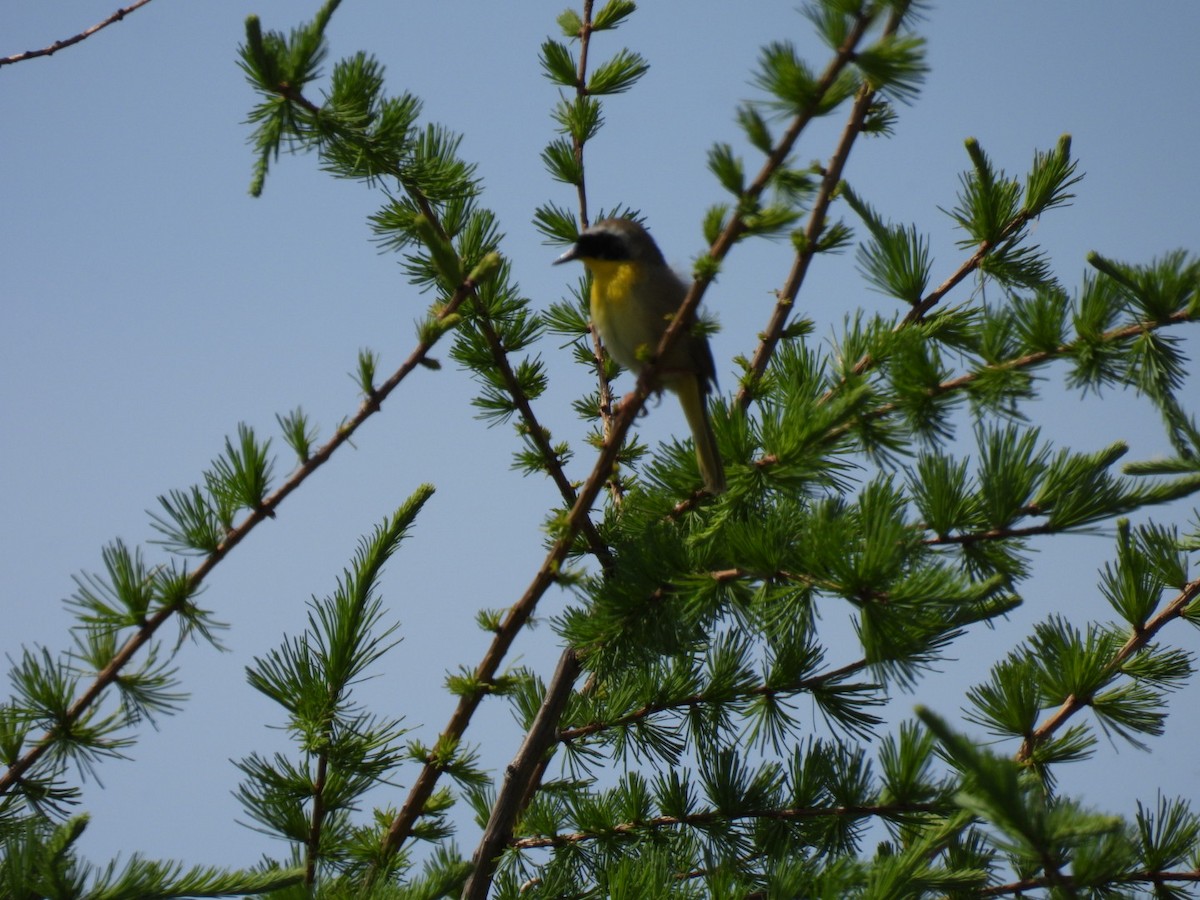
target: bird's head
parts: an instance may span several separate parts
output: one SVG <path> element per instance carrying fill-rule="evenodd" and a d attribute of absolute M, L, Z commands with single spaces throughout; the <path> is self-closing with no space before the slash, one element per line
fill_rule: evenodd
<path fill-rule="evenodd" d="M 658 265 L 666 265 L 663 256 L 653 239 L 643 226 L 633 220 L 622 218 L 612 218 L 600 221 L 586 229 L 580 234 L 574 245 L 555 260 L 555 264 L 572 261 L 629 262 Z"/>

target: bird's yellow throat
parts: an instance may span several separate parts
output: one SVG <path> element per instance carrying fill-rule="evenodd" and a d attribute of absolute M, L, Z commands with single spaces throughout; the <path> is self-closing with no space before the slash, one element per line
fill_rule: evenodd
<path fill-rule="evenodd" d="M 627 302 L 636 283 L 640 277 L 640 267 L 629 261 L 592 260 L 584 261 L 592 276 L 591 303 L 594 316 L 597 310 L 601 311 Z"/>

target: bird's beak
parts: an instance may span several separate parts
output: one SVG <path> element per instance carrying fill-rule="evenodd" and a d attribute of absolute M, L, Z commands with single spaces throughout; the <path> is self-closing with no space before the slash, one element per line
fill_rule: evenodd
<path fill-rule="evenodd" d="M 564 253 L 554 260 L 553 264 L 556 265 L 575 260 L 579 258 L 578 253 L 578 245 L 574 245 L 564 252 Z"/>

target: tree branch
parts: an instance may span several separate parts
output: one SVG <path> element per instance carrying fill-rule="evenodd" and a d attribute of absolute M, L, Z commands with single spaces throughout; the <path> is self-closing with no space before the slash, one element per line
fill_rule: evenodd
<path fill-rule="evenodd" d="M 1006 884 L 977 889 L 977 897 L 998 897 L 1009 896 L 1020 897 L 1029 892 L 1052 886 L 1070 890 L 1077 888 L 1082 889 L 1093 889 L 1097 886 L 1090 884 L 1076 884 L 1074 878 L 1068 875 L 1061 875 L 1055 879 L 1045 878 L 1028 878 Z M 1174 882 L 1185 883 L 1200 883 L 1200 868 L 1189 871 L 1165 871 L 1141 870 L 1113 876 L 1104 882 L 1105 886 L 1142 884 L 1163 885 Z"/>
<path fill-rule="evenodd" d="M 548 431 L 542 426 L 522 389 L 498 334 L 477 303 L 475 305 L 477 314 L 474 320 L 488 345 L 492 360 L 525 426 L 525 431 L 543 459 L 547 471 L 568 508 L 575 503 L 576 495 L 572 484 L 562 467 L 561 461 L 549 442 Z M 449 237 L 435 208 L 423 191 L 398 169 L 393 169 L 389 174 L 396 179 L 441 239 L 449 241 Z M 323 109 L 291 85 L 279 84 L 274 87 L 281 97 L 298 105 L 315 118 L 323 116 Z M 582 523 L 581 529 L 589 544 L 589 549 L 605 567 L 611 563 L 611 554 L 589 519 Z M 472 289 L 471 299 L 476 302 L 477 296 Z"/>
<path fill-rule="evenodd" d="M 593 326 L 590 330 L 593 355 L 598 385 L 598 407 L 603 438 L 607 440 L 610 434 L 614 409 L 614 393 L 606 373 L 606 357 L 598 330 Z M 588 96 L 587 86 L 588 64 L 594 0 L 584 0 L 581 26 L 579 34 L 580 50 L 577 72 L 576 97 L 582 99 Z M 576 135 L 572 135 L 573 153 L 579 168 L 579 180 L 577 186 L 580 228 L 585 230 L 590 224 L 584 161 L 584 142 Z M 615 478 L 610 481 L 610 494 L 616 502 L 621 495 L 619 482 Z"/>
<path fill-rule="evenodd" d="M 485 831 L 474 853 L 471 871 L 461 895 L 464 900 L 486 900 L 500 855 L 510 842 L 516 820 L 531 796 L 531 787 L 548 749 L 553 743 L 559 722 L 581 668 L 576 653 L 569 647 L 562 655 L 543 701 L 517 755 L 507 768 L 503 785 L 493 806 Z"/>
<path fill-rule="evenodd" d="M 1200 578 L 1188 583 L 1174 599 L 1160 612 L 1133 633 L 1105 667 L 1105 674 L 1115 674 L 1129 658 L 1147 646 L 1156 634 L 1172 620 L 1183 617 L 1188 607 L 1200 597 Z M 1090 705 L 1092 697 L 1078 697 L 1071 694 L 1059 708 L 1028 737 L 1023 742 L 1016 756 L 1018 761 L 1025 762 L 1031 759 L 1038 746 L 1046 742 L 1075 714 Z"/>
<path fill-rule="evenodd" d="M 785 697 L 817 689 L 831 682 L 835 682 L 866 668 L 869 664 L 864 658 L 835 669 L 800 680 L 789 686 L 773 686 L 761 684 L 743 691 L 734 692 L 722 691 L 716 699 L 702 692 L 667 702 L 646 704 L 609 722 L 595 722 L 559 731 L 556 738 L 559 742 L 568 743 L 616 728 L 626 727 L 645 720 L 656 714 L 715 703 L 734 703 L 759 697 Z"/>
<path fill-rule="evenodd" d="M 991 363 L 979 369 L 945 381 L 928 389 L 928 396 L 934 397 L 964 389 L 990 371 L 1024 369 L 1070 356 L 1083 339 L 1062 344 L 1052 350 L 1035 351 L 1000 363 Z M 1095 343 L 1109 343 L 1135 338 L 1168 326 L 1184 324 L 1195 320 L 1197 315 L 1185 308 L 1161 319 L 1140 321 L 1114 328 L 1097 336 Z M 863 418 L 880 418 L 898 411 L 902 406 L 896 402 L 886 402 L 863 414 Z M 826 434 L 824 442 L 829 443 L 841 438 L 850 431 L 852 424 L 848 423 L 832 427 Z M 821 402 L 827 402 L 835 396 L 838 386 L 830 389 L 820 398 Z M 768 465 L 773 463 L 765 457 L 758 465 Z M 864 357 L 868 366 L 875 361 Z"/>
<path fill-rule="evenodd" d="M 52 44 L 39 50 L 27 51 L 6 57 L 0 57 L 0 67 L 40 57 L 53 55 L 57 51 L 81 42 L 110 25 L 123 20 L 125 16 L 148 4 L 152 0 L 138 0 L 126 7 L 119 9 L 104 20 L 71 37 L 56 41 Z"/>
<path fill-rule="evenodd" d="M 855 141 L 860 133 L 876 94 L 865 81 L 859 91 L 834 153 L 826 167 L 804 235 L 804 245 L 797 253 L 784 286 L 777 292 L 778 300 L 758 345 L 735 401 L 736 405 L 745 410 L 753 400 L 753 386 L 761 380 L 780 340 L 811 262 L 819 246 L 819 238 L 825 227 L 828 210 Z M 819 80 L 819 92 L 822 96 L 834 83 L 840 73 L 852 60 L 858 44 L 870 23 L 870 18 L 860 15 L 837 54 Z M 764 190 L 770 176 L 785 160 L 802 130 L 811 118 L 811 112 L 806 112 L 793 122 L 748 192 L 755 198 Z M 885 36 L 896 33 L 903 16 L 903 10 L 896 9 L 884 29 Z M 721 242 L 741 222 L 736 215 L 713 248 L 713 256 Z"/>
<path fill-rule="evenodd" d="M 317 867 L 320 857 L 321 839 L 325 817 L 325 795 L 328 771 L 328 745 L 324 745 L 318 754 L 316 775 L 313 786 L 309 833 L 305 849 L 305 885 L 312 889 L 316 886 Z"/>
<path fill-rule="evenodd" d="M 682 816 L 660 816 L 642 821 L 616 824 L 606 834 L 631 835 L 654 830 L 679 826 L 703 826 L 743 820 L 758 820 L 795 821 L 825 818 L 848 818 L 897 817 L 909 815 L 932 814 L 948 815 L 958 809 L 950 804 L 908 803 L 878 805 L 756 809 L 733 813 L 726 813 L 714 810 Z M 541 837 L 524 838 L 511 843 L 514 849 L 526 850 L 561 847 L 599 839 L 599 834 L 588 832 L 575 832 Z"/>
<path fill-rule="evenodd" d="M 380 409 L 381 404 L 416 367 L 421 366 L 440 335 L 420 341 L 408 357 L 390 378 L 363 400 L 356 414 L 339 428 L 332 438 L 299 466 L 292 475 L 273 492 L 239 524 L 230 530 L 216 550 L 209 554 L 189 576 L 186 597 L 193 596 L 208 575 L 261 522 L 274 517 L 276 508 L 313 473 L 328 461 L 335 451 L 348 441 L 363 423 Z M 114 683 L 126 665 L 153 637 L 161 626 L 177 612 L 177 607 L 164 607 L 151 616 L 129 637 L 104 668 L 66 712 L 66 724 L 77 722 L 97 701 L 107 687 Z M 7 792 L 55 745 L 58 729 L 49 730 L 19 759 L 0 776 L 0 796 Z M 476 287 L 469 280 L 464 282 L 438 315 L 439 321 L 456 311 Z"/>

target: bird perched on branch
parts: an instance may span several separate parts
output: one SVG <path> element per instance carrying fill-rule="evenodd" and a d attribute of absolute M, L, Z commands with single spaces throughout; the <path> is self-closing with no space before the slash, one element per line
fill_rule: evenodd
<path fill-rule="evenodd" d="M 684 283 L 667 264 L 655 241 L 641 225 L 629 219 L 614 218 L 601 221 L 581 232 L 575 244 L 554 262 L 581 261 L 592 276 L 589 313 L 605 347 L 618 364 L 637 373 L 648 363 L 688 291 Z M 668 388 L 679 397 L 695 443 L 697 462 L 707 490 L 715 495 L 725 490 L 725 474 L 707 410 L 707 396 L 716 384 L 715 364 L 707 338 L 696 329 L 696 316 L 693 312 L 685 322 L 685 329 L 662 359 L 657 374 L 656 389 Z"/>

